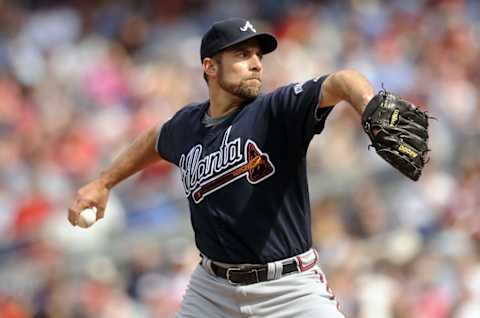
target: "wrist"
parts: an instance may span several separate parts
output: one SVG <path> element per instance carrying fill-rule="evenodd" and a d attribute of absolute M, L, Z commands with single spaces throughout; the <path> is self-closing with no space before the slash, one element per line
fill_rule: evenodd
<path fill-rule="evenodd" d="M 101 173 L 99 178 L 97 180 L 101 187 L 103 187 L 109 190 L 110 190 L 114 187 L 115 183 L 109 175 L 105 172 Z"/>
<path fill-rule="evenodd" d="M 366 107 L 371 100 L 372 100 L 375 95 L 371 92 L 369 92 L 362 95 L 360 108 L 363 114 L 364 110 L 365 112 Z"/>

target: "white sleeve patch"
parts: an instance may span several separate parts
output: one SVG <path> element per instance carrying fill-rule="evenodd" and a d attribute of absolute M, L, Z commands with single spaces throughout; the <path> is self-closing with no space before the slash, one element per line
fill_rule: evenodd
<path fill-rule="evenodd" d="M 303 92 L 303 86 L 304 82 L 300 83 L 299 83 L 294 86 L 294 94 L 297 95 Z"/>

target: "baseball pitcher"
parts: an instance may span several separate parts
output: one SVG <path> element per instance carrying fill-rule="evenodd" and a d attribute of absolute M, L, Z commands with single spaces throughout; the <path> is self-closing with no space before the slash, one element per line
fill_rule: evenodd
<path fill-rule="evenodd" d="M 73 226 L 77 225 L 80 213 L 84 208 L 97 207 L 99 219 L 103 217 L 110 190 L 118 183 L 149 165 L 160 160 L 166 160 L 179 167 L 185 194 L 189 203 L 196 244 L 201 254 L 201 260 L 193 274 L 177 318 L 264 317 L 273 318 L 310 317 L 335 318 L 343 316 L 321 268 L 321 261 L 312 246 L 311 223 L 306 167 L 306 155 L 310 140 L 324 129 L 325 121 L 337 103 L 343 100 L 351 104 L 361 117 L 362 126 L 379 155 L 412 180 L 418 180 L 426 160 L 428 116 L 410 103 L 384 90 L 375 94 L 372 86 L 364 76 L 353 70 L 343 70 L 306 81 L 283 86 L 270 93 L 261 94 L 264 55 L 276 50 L 277 40 L 272 34 L 258 32 L 250 21 L 238 17 L 214 23 L 203 37 L 200 52 L 204 75 L 208 86 L 209 100 L 185 106 L 164 124 L 153 127 L 134 141 L 99 177 L 80 189 L 67 217 Z"/>

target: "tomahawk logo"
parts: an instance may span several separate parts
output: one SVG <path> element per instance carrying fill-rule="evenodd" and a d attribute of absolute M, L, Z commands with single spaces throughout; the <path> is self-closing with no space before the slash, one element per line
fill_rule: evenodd
<path fill-rule="evenodd" d="M 248 30 L 249 28 L 252 32 L 256 33 L 257 32 L 256 30 L 250 22 L 251 21 L 246 21 L 245 25 L 242 27 L 240 27 L 240 30 L 244 32 Z"/>
<path fill-rule="evenodd" d="M 225 133 L 221 144 L 219 150 L 202 157 L 203 147 L 199 144 L 191 148 L 187 155 L 183 154 L 180 159 L 179 166 L 181 170 L 183 186 L 187 197 L 191 194 L 195 203 L 199 203 L 208 195 L 241 178 L 246 177 L 247 181 L 252 184 L 259 183 L 275 173 L 275 169 L 267 154 L 261 152 L 259 148 L 254 141 L 248 139 L 245 144 L 242 153 L 240 137 L 228 142 L 231 129 L 231 125 Z"/>

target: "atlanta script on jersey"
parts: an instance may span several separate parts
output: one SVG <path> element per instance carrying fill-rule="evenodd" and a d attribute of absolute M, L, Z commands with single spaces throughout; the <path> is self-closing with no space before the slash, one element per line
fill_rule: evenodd
<path fill-rule="evenodd" d="M 274 173 L 274 167 L 268 157 L 268 154 L 263 154 L 253 140 L 247 140 L 242 150 L 240 137 L 228 142 L 231 126 L 226 130 L 219 149 L 207 155 L 202 157 L 203 148 L 201 144 L 197 144 L 189 151 L 187 155 L 183 154 L 180 159 L 179 166 L 181 170 L 183 184 L 187 198 L 191 193 L 195 203 L 199 203 L 207 195 L 223 187 L 236 180 L 245 176 L 248 181 L 253 184 L 260 182 Z"/>
<path fill-rule="evenodd" d="M 294 83 L 260 96 L 212 127 L 205 126 L 202 122 L 210 102 L 192 104 L 185 107 L 164 124 L 158 137 L 157 150 L 161 157 L 179 167 L 183 186 L 190 205 L 191 218 L 197 246 L 203 254 L 214 260 L 229 263 L 265 263 L 305 252 L 311 247 L 311 222 L 306 170 L 306 154 L 311 138 L 323 130 L 325 120 L 333 107 L 317 108 L 322 84 L 326 76 L 300 83 Z"/>

